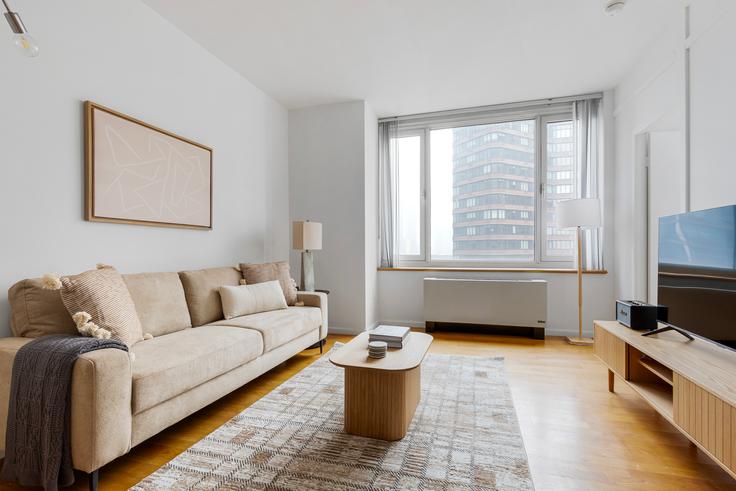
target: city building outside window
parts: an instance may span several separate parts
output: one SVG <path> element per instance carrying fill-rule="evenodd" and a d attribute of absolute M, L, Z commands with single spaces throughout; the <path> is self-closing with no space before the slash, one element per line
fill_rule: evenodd
<path fill-rule="evenodd" d="M 555 263 L 571 263 L 575 248 L 574 231 L 555 228 L 555 202 L 576 197 L 576 172 L 574 164 L 574 135 L 571 112 L 564 112 L 500 121 L 459 124 L 434 123 L 399 131 L 398 177 L 399 250 L 401 263 L 445 264 L 470 263 L 481 265 L 537 265 L 555 267 Z"/>

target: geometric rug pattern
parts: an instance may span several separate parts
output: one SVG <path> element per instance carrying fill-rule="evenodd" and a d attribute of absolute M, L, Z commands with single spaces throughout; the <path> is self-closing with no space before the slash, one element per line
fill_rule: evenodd
<path fill-rule="evenodd" d="M 179 490 L 489 490 L 517 491 L 533 489 L 528 463 L 509 388 L 505 378 L 502 358 L 428 354 L 421 367 L 422 398 L 407 434 L 401 441 L 389 442 L 345 434 L 343 430 L 343 370 L 331 364 L 326 355 L 291 378 L 132 488 L 137 491 L 168 489 Z"/>

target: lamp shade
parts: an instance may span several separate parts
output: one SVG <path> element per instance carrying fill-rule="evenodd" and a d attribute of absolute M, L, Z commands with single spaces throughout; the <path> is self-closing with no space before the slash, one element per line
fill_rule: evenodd
<path fill-rule="evenodd" d="M 586 198 L 582 199 L 575 199 L 558 202 L 556 206 L 556 216 L 557 218 L 556 225 L 560 228 L 587 227 L 592 228 L 601 226 L 601 219 L 600 200 L 596 198 Z"/>
<path fill-rule="evenodd" d="M 295 221 L 293 224 L 292 248 L 296 250 L 322 250 L 322 223 L 309 221 Z"/>

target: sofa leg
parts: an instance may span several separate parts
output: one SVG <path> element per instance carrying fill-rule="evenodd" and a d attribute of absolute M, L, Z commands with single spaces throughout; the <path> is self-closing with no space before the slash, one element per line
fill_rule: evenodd
<path fill-rule="evenodd" d="M 96 491 L 98 490 L 99 478 L 99 469 L 88 474 L 89 490 L 92 491 Z"/>
<path fill-rule="evenodd" d="M 325 340 L 323 339 L 324 340 L 320 340 L 319 344 L 320 354 L 324 353 L 323 352 L 323 348 L 325 344 Z"/>

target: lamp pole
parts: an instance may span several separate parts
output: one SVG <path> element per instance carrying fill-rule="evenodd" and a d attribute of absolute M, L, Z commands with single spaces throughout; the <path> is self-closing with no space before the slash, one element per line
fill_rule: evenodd
<path fill-rule="evenodd" d="M 577 275 L 578 297 L 578 313 L 579 335 L 578 337 L 568 337 L 568 342 L 573 345 L 584 346 L 593 345 L 593 339 L 589 338 L 584 338 L 582 329 L 583 323 L 583 292 L 582 283 L 583 279 L 582 260 L 582 227 L 577 225 Z"/>

